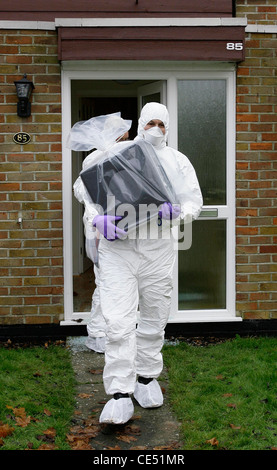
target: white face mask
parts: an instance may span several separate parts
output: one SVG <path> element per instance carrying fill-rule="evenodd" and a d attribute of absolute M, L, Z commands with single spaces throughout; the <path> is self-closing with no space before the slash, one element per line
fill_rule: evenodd
<path fill-rule="evenodd" d="M 165 138 L 165 136 L 160 128 L 156 126 L 154 126 L 146 130 L 144 130 L 144 136 L 145 140 L 149 142 L 154 146 L 159 146 Z"/>

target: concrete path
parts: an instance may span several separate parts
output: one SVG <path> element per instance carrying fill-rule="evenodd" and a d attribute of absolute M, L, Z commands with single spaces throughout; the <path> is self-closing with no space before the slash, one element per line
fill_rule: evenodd
<path fill-rule="evenodd" d="M 76 398 L 77 405 L 69 437 L 72 449 L 98 450 L 182 450 L 179 433 L 180 426 L 170 409 L 167 397 L 167 390 L 168 384 L 165 370 L 159 380 L 164 396 L 164 406 L 154 409 L 142 409 L 134 398 L 135 414 L 129 422 L 123 425 L 99 425 L 99 417 L 104 405 L 109 399 L 104 390 L 102 379 L 102 373 L 104 365 L 104 355 L 89 350 L 85 345 L 86 337 L 67 337 L 67 343 L 72 355 L 72 362 L 77 381 Z"/>

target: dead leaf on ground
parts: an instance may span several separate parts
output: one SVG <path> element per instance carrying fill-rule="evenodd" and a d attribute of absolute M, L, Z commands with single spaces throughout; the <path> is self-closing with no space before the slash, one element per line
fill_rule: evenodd
<path fill-rule="evenodd" d="M 82 439 L 78 440 L 72 445 L 72 450 L 93 450 L 92 446 L 90 445 L 88 440 Z"/>
<path fill-rule="evenodd" d="M 229 424 L 232 429 L 237 429 L 235 430 L 240 429 L 241 429 L 241 426 L 235 426 L 235 425 L 231 423 Z"/>
<path fill-rule="evenodd" d="M 78 395 L 79 398 L 85 398 L 83 399 L 88 398 L 94 397 L 93 396 L 93 394 L 81 393 L 79 394 Z"/>
<path fill-rule="evenodd" d="M 51 427 L 51 428 L 46 429 L 48 430 L 43 431 L 43 434 L 49 437 L 54 438 L 56 437 L 56 432 L 55 428 Z"/>
<path fill-rule="evenodd" d="M 39 440 L 45 443 L 50 444 L 54 444 L 55 439 L 56 435 L 56 431 L 54 428 L 50 428 L 46 430 L 44 430 L 42 435 L 38 435 L 36 436 L 37 440 Z"/>
<path fill-rule="evenodd" d="M 84 430 L 83 434 L 90 438 L 94 438 L 95 437 L 99 434 L 100 428 L 100 426 L 89 426 L 91 427 L 84 428 Z"/>
<path fill-rule="evenodd" d="M 131 421 L 137 420 L 138 418 L 138 420 L 141 419 L 141 415 L 133 415 L 130 420 Z"/>
<path fill-rule="evenodd" d="M 16 417 L 15 419 L 17 427 L 18 426 L 23 427 L 23 428 L 28 426 L 29 425 L 31 421 L 31 417 L 30 416 L 27 416 L 23 417 Z"/>
<path fill-rule="evenodd" d="M 81 427 L 83 426 L 76 425 L 70 429 L 70 434 L 67 436 L 69 440 L 73 441 L 82 438 L 80 439 L 87 438 L 91 438 L 89 439 L 96 437 L 100 431 L 100 425 L 90 425 L 86 427 Z"/>
<path fill-rule="evenodd" d="M 124 433 L 128 433 L 140 435 L 141 434 L 141 430 L 140 427 L 134 424 L 130 424 L 125 427 Z"/>
<path fill-rule="evenodd" d="M 226 394 L 221 395 L 224 397 L 230 397 L 234 394 L 230 393 L 226 393 Z"/>
<path fill-rule="evenodd" d="M 118 435 L 120 436 L 116 436 L 116 440 L 117 439 L 124 442 L 129 443 L 133 441 L 135 441 L 138 439 L 134 437 L 129 435 Z"/>
<path fill-rule="evenodd" d="M 229 404 L 228 402 L 227 407 L 231 408 L 236 409 L 236 404 L 230 403 Z"/>
<path fill-rule="evenodd" d="M 49 410 L 45 409 L 44 410 L 44 414 L 48 416 L 51 416 L 52 414 Z"/>
<path fill-rule="evenodd" d="M 124 428 L 119 431 L 116 431 L 116 434 L 119 435 L 133 434 L 140 435 L 141 433 L 141 431 L 140 427 L 134 424 L 127 424 Z"/>
<path fill-rule="evenodd" d="M 18 407 L 14 407 L 7 405 L 6 404 L 6 408 L 11 409 L 13 412 L 15 416 L 19 416 L 24 417 L 26 416 L 26 413 L 25 408 L 21 407 L 20 408 Z"/>
<path fill-rule="evenodd" d="M 101 374 L 103 373 L 103 369 L 91 369 L 88 371 L 92 374 Z"/>
<path fill-rule="evenodd" d="M 89 444 L 90 439 L 88 436 L 84 437 L 85 436 L 72 435 L 70 434 L 66 436 L 72 450 L 94 450 L 90 443 Z"/>
<path fill-rule="evenodd" d="M 8 405 L 6 406 L 9 410 L 10 408 L 13 412 L 15 417 L 15 421 L 17 426 L 24 427 L 28 426 L 29 423 L 30 425 L 31 420 L 36 420 L 33 418 L 30 417 L 32 416 L 27 416 L 26 413 L 25 408 L 21 407 L 13 407 Z"/>
<path fill-rule="evenodd" d="M 56 445 L 53 443 L 44 443 L 39 446 L 37 450 L 56 450 Z"/>
<path fill-rule="evenodd" d="M 7 436 L 12 434 L 14 430 L 15 429 L 8 424 L 4 424 L 0 423 L 0 438 L 5 438 Z"/>
<path fill-rule="evenodd" d="M 216 379 L 219 380 L 223 380 L 226 378 L 224 377 L 220 374 L 217 376 L 216 375 Z"/>
<path fill-rule="evenodd" d="M 209 440 L 206 440 L 206 443 L 208 443 L 212 445 L 213 446 L 218 446 L 219 443 L 217 439 L 215 438 L 213 438 Z"/>

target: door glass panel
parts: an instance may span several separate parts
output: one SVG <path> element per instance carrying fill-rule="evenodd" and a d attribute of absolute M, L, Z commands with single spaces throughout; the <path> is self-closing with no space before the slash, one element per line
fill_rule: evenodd
<path fill-rule="evenodd" d="M 192 163 L 196 171 L 202 191 L 204 201 L 204 205 L 226 205 L 226 84 L 225 80 L 178 80 L 178 149 L 187 156 Z"/>
<path fill-rule="evenodd" d="M 180 250 L 178 259 L 179 269 L 179 310 L 198 309 L 222 309 L 226 308 L 226 220 L 198 220 L 192 223 L 192 247 L 188 250 Z"/>

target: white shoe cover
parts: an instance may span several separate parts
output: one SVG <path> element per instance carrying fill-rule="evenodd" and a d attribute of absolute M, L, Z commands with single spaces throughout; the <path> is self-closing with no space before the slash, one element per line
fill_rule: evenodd
<path fill-rule="evenodd" d="M 105 336 L 101 337 L 94 337 L 88 336 L 88 337 L 85 344 L 86 344 L 87 347 L 92 350 L 99 353 L 104 353 L 105 351 L 105 346 L 106 338 Z"/>
<path fill-rule="evenodd" d="M 135 398 L 142 408 L 147 408 L 158 407 L 162 406 L 163 402 L 163 395 L 160 387 L 156 379 L 154 379 L 146 385 L 137 381 L 135 386 L 134 395 Z"/>
<path fill-rule="evenodd" d="M 127 422 L 133 416 L 134 412 L 134 408 L 133 403 L 130 397 L 128 398 L 110 399 L 106 404 L 103 409 L 99 419 L 100 423 L 123 424 Z"/>

